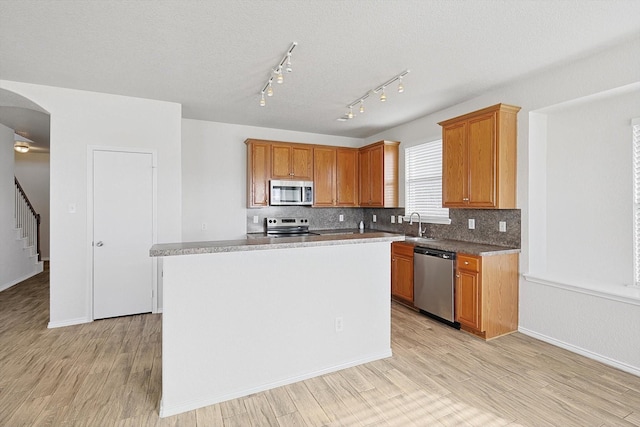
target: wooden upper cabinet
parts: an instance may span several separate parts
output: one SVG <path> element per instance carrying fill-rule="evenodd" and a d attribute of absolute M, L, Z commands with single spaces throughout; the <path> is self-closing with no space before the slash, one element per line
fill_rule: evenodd
<path fill-rule="evenodd" d="M 492 208 L 511 209 L 516 208 L 517 114 L 521 107 L 498 104 L 493 106 L 439 123 L 443 129 L 443 207 L 454 208 Z"/>
<path fill-rule="evenodd" d="M 271 163 L 272 167 L 271 174 L 271 178 L 276 179 L 280 179 L 313 180 L 313 147 L 302 144 L 273 143 L 271 147 Z"/>
<path fill-rule="evenodd" d="M 263 207 L 269 205 L 269 186 L 270 172 L 271 144 L 267 141 L 249 139 L 244 142 L 247 144 L 247 207 Z"/>
<path fill-rule="evenodd" d="M 314 160 L 314 206 L 335 206 L 336 189 L 335 187 L 336 179 L 336 149 L 328 147 L 315 147 L 313 156 Z"/>
<path fill-rule="evenodd" d="M 399 142 L 389 141 L 380 141 L 361 148 L 359 152 L 359 196 L 360 206 L 369 207 L 398 207 L 398 154 Z"/>
<path fill-rule="evenodd" d="M 336 148 L 336 205 L 339 206 L 353 207 L 358 206 L 358 196 L 359 192 L 358 185 L 359 180 L 358 169 L 358 150 L 349 148 Z"/>
<path fill-rule="evenodd" d="M 358 164 L 357 149 L 321 146 L 316 146 L 313 153 L 314 165 L 314 206 L 357 206 L 358 200 L 358 172 L 357 174 Z"/>

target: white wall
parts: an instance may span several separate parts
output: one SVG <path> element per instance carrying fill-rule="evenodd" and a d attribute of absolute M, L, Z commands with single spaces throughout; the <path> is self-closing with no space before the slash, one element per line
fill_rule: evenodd
<path fill-rule="evenodd" d="M 243 396 L 385 357 L 391 356 L 389 287 L 390 267 L 390 243 L 386 241 L 336 245 L 174 256 L 164 257 L 166 303 L 164 308 L 162 334 L 162 403 L 160 415 L 167 416 Z M 336 332 L 336 320 L 342 317 L 343 331 Z M 287 260 L 287 276 L 282 275 L 283 259 Z"/>
<path fill-rule="evenodd" d="M 246 146 L 243 142 L 249 138 L 328 145 L 355 147 L 363 146 L 363 140 L 359 139 L 281 130 L 275 129 L 184 119 L 182 123 L 182 161 L 183 201 L 182 232 L 184 241 L 199 241 L 244 238 L 246 233 Z M 207 230 L 202 230 L 202 223 L 207 223 Z"/>
<path fill-rule="evenodd" d="M 0 291 L 12 286 L 42 270 L 36 263 L 36 259 L 29 257 L 27 251 L 23 250 L 24 245 L 22 240 L 17 240 L 14 213 L 15 201 L 14 184 L 14 130 L 0 124 Z"/>
<path fill-rule="evenodd" d="M 14 173 L 24 190 L 37 213 L 40 214 L 40 242 L 41 256 L 43 260 L 49 260 L 50 224 L 50 217 L 49 213 L 50 207 L 49 169 L 50 157 L 50 153 L 35 152 L 31 151 L 27 153 L 15 153 Z"/>
<path fill-rule="evenodd" d="M 562 194 L 555 194 L 547 200 L 547 153 L 545 116 L 540 126 L 541 109 L 612 90 L 631 92 L 640 81 L 640 38 L 636 38 L 591 56 L 534 74 L 525 79 L 494 90 L 468 101 L 370 137 L 367 142 L 383 139 L 401 140 L 400 177 L 404 176 L 404 148 L 418 143 L 440 138 L 441 130 L 437 122 L 498 103 L 514 104 L 523 107 L 518 116 L 518 206 L 522 211 L 522 249 L 520 265 L 521 274 L 546 268 L 549 231 L 547 221 L 563 207 L 550 203 L 557 203 Z M 634 350 L 640 347 L 640 337 L 636 329 L 627 325 L 637 325 L 640 320 L 640 296 L 627 293 L 625 298 L 610 299 L 605 294 L 595 294 L 587 290 L 583 274 L 576 270 L 577 258 L 572 258 L 570 271 L 564 272 L 577 287 L 570 289 L 557 283 L 542 283 L 521 278 L 520 311 L 520 330 L 535 336 L 617 366 L 640 375 L 640 353 Z M 620 246 L 611 240 L 609 246 L 615 246 L 617 254 L 630 249 L 628 240 L 620 237 L 620 231 L 630 219 L 626 207 L 614 221 L 620 220 L 621 224 L 612 225 L 610 221 L 599 221 L 600 233 L 613 232 L 620 241 Z M 583 254 L 587 251 L 598 251 L 597 241 L 588 241 L 579 248 L 564 233 L 554 241 L 554 251 L 562 252 L 565 247 Z M 617 118 L 615 138 L 620 138 L 622 127 L 627 126 L 630 132 L 629 116 Z M 606 169 L 600 174 L 618 176 L 617 165 L 622 161 L 618 157 L 616 163 L 605 162 Z M 604 274 L 601 279 L 611 283 L 621 283 L 617 274 Z M 613 101 L 617 110 L 628 110 L 628 101 Z M 583 144 L 597 144 L 597 138 L 585 134 Z M 564 176 L 554 169 L 549 179 L 558 180 Z M 400 202 L 404 204 L 404 184 L 401 178 Z M 564 168 L 565 179 L 570 177 L 574 168 Z M 625 253 L 619 261 L 628 263 L 629 254 Z M 530 116 L 538 126 L 529 128 Z M 611 145 L 625 143 L 617 140 L 606 142 Z M 630 227 L 626 233 L 629 239 L 633 231 Z M 632 267 L 627 264 L 624 275 Z M 558 227 L 552 221 L 549 227 Z M 549 292 L 549 286 L 554 286 L 553 292 Z M 634 110 L 640 111 L 637 102 Z"/>
<path fill-rule="evenodd" d="M 635 116 L 640 117 L 640 84 L 636 90 L 620 94 L 614 93 L 607 97 L 590 98 L 584 102 L 556 108 L 547 113 L 547 225 L 546 272 L 529 269 L 531 273 L 542 275 L 549 279 L 564 281 L 570 279 L 579 283 L 604 284 L 613 288 L 633 284 L 633 200 L 631 119 Z"/>
<path fill-rule="evenodd" d="M 90 145 L 101 146 L 155 149 L 158 155 L 158 220 L 158 243 L 181 241 L 181 183 L 180 148 L 181 108 L 179 104 L 0 80 L 0 87 L 24 96 L 47 110 L 51 116 L 50 198 L 51 202 L 50 283 L 50 327 L 91 321 L 90 235 L 87 230 L 87 150 Z M 71 203 L 76 205 L 76 213 L 69 213 L 68 208 Z"/>

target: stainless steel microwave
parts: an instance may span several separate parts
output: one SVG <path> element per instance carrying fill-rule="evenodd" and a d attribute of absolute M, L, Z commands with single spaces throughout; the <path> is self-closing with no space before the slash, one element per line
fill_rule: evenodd
<path fill-rule="evenodd" d="M 305 205 L 309 206 L 313 204 L 313 182 L 308 181 L 270 180 L 270 205 Z"/>

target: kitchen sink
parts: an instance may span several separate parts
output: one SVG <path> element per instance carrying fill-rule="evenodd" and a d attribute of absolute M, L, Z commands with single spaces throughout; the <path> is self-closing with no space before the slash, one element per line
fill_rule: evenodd
<path fill-rule="evenodd" d="M 319 234 L 323 236 L 342 235 L 346 235 L 355 234 L 355 232 L 353 231 L 336 231 L 334 232 L 322 232 Z"/>
<path fill-rule="evenodd" d="M 442 239 L 424 237 L 410 236 L 405 236 L 405 241 L 415 243 L 432 243 L 438 241 Z"/>

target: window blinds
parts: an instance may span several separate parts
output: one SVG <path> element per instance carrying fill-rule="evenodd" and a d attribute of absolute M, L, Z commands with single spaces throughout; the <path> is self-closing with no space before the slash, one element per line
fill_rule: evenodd
<path fill-rule="evenodd" d="M 633 120 L 633 158 L 634 202 L 634 281 L 636 286 L 640 286 L 640 120 Z"/>
<path fill-rule="evenodd" d="M 408 215 L 413 212 L 418 212 L 424 222 L 445 223 L 450 223 L 448 209 L 442 207 L 442 140 L 430 142 L 406 148 L 405 153 L 405 214 Z"/>

